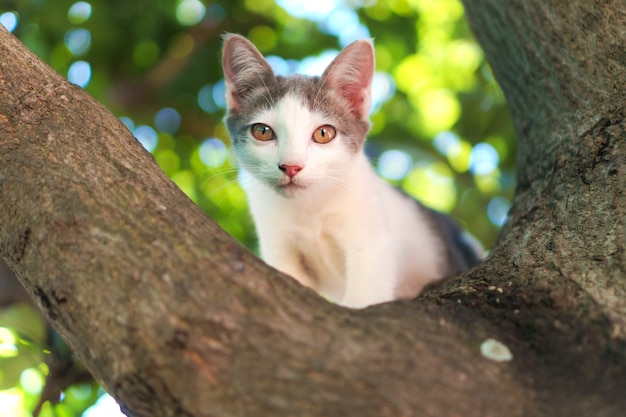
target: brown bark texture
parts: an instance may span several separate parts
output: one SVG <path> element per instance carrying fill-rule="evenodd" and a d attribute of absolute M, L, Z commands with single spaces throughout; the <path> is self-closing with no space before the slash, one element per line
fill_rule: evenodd
<path fill-rule="evenodd" d="M 82 90 L 66 82 L 5 31 L 0 29 L 0 255 L 6 260 L 42 311 L 102 384 L 121 403 L 129 416 L 435 416 L 623 416 L 626 409 L 626 324 L 626 6 L 623 0 L 465 0 L 466 12 L 510 104 L 519 139 L 519 183 L 510 218 L 488 260 L 464 274 L 433 286 L 419 298 L 354 311 L 333 305 L 268 266 L 222 231 L 163 174 L 152 158 L 114 116 Z M 498 340 L 510 349 L 513 359 L 498 361 L 481 351 L 487 338 Z"/>

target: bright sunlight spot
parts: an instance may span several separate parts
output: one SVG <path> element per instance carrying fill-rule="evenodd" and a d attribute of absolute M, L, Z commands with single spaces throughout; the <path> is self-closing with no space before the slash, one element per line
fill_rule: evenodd
<path fill-rule="evenodd" d="M 0 417 L 26 417 L 31 415 L 24 410 L 24 401 L 23 396 L 21 391 L 17 389 L 9 389 L 11 390 L 0 391 Z"/>
<path fill-rule="evenodd" d="M 446 89 L 434 89 L 425 91 L 416 95 L 412 95 L 411 100 L 422 115 L 421 125 L 423 126 L 425 133 L 433 135 L 440 131 L 450 129 L 457 121 L 461 112 L 461 107 L 456 96 Z"/>
<path fill-rule="evenodd" d="M 203 19 L 206 12 L 206 6 L 198 0 L 181 0 L 176 9 L 176 16 L 177 20 L 181 25 L 186 26 L 190 26 L 194 25 L 199 22 Z"/>
<path fill-rule="evenodd" d="M 20 383 L 24 390 L 26 392 L 32 395 L 36 395 L 40 394 L 43 388 L 45 379 L 41 372 L 35 368 L 30 368 L 23 371 L 20 376 Z"/>
<path fill-rule="evenodd" d="M 505 224 L 507 220 L 508 214 L 511 207 L 511 203 L 508 199 L 504 197 L 499 196 L 492 198 L 488 205 L 487 212 L 489 219 L 493 224 L 497 226 L 501 226 Z"/>
<path fill-rule="evenodd" d="M 460 139 L 455 133 L 448 131 L 442 131 L 435 136 L 434 145 L 438 152 L 446 157 L 454 170 L 458 172 L 465 172 L 469 170 L 472 150 L 473 149 L 470 144 Z"/>
<path fill-rule="evenodd" d="M 67 31 L 64 39 L 64 43 L 68 50 L 75 56 L 79 56 L 84 54 L 90 49 L 91 45 L 91 34 L 89 30 L 84 29 L 72 29 Z"/>
<path fill-rule="evenodd" d="M 197 97 L 197 102 L 201 109 L 207 113 L 213 113 L 217 111 L 218 107 L 213 98 L 213 85 L 207 84 L 202 87 L 198 92 Z"/>
<path fill-rule="evenodd" d="M 449 212 L 455 207 L 457 190 L 452 172 L 446 164 L 441 162 L 436 162 L 431 164 L 421 163 L 404 179 L 403 187 L 405 191 L 419 200 L 427 206 L 443 212 Z"/>
<path fill-rule="evenodd" d="M 108 394 L 104 394 L 93 406 L 89 408 L 83 413 L 83 417 L 126 417 L 121 411 L 120 407 L 114 399 Z"/>
<path fill-rule="evenodd" d="M 0 327 L 0 357 L 13 357 L 18 355 L 18 352 L 16 344 L 17 340 L 16 340 L 15 336 L 11 330 L 4 327 Z"/>
<path fill-rule="evenodd" d="M 152 127 L 145 125 L 141 125 L 136 128 L 133 132 L 133 134 L 142 145 L 148 152 L 153 152 L 158 142 L 158 136 L 156 132 Z"/>
<path fill-rule="evenodd" d="M 378 161 L 378 173 L 385 178 L 392 180 L 399 180 L 405 178 L 412 166 L 413 162 L 410 156 L 405 152 L 391 149 L 382 153 Z"/>
<path fill-rule="evenodd" d="M 18 22 L 18 18 L 16 13 L 12 12 L 6 12 L 1 14 L 0 15 L 0 25 L 4 26 L 9 32 L 13 32 L 17 26 Z"/>
<path fill-rule="evenodd" d="M 79 24 L 83 23 L 89 19 L 91 15 L 92 11 L 92 7 L 88 2 L 80 1 L 75 3 L 69 8 L 68 13 L 68 20 L 73 24 Z"/>
<path fill-rule="evenodd" d="M 499 157 L 498 153 L 494 147 L 487 143 L 478 143 L 472 149 L 470 157 L 470 171 L 475 174 L 480 175 L 485 175 L 489 174 L 497 168 L 499 163 Z"/>
<path fill-rule="evenodd" d="M 228 154 L 227 148 L 223 141 L 217 138 L 209 138 L 202 142 L 199 148 L 199 155 L 201 160 L 207 167 L 216 168 L 224 164 L 227 158 Z"/>
<path fill-rule="evenodd" d="M 344 6 L 337 0 L 318 0 L 314 1 L 304 0 L 277 0 L 277 4 L 280 6 L 290 15 L 297 18 L 303 18 L 317 23 L 320 30 L 337 37 L 341 46 L 344 47 L 355 40 L 367 38 L 371 37 L 369 29 L 360 22 L 358 15 L 353 8 Z"/>
<path fill-rule="evenodd" d="M 474 174 L 474 180 L 477 187 L 483 194 L 492 194 L 500 192 L 501 188 L 501 177 L 499 169 L 495 169 L 487 174 L 481 175 Z"/>
<path fill-rule="evenodd" d="M 292 16 L 316 21 L 325 20 L 336 7 L 336 0 L 317 0 L 313 1 L 307 0 L 277 0 L 276 2 Z"/>
<path fill-rule="evenodd" d="M 85 61 L 76 61 L 69 67 L 68 74 L 68 80 L 73 83 L 83 88 L 89 84 L 91 77 L 91 67 L 89 63 Z"/>

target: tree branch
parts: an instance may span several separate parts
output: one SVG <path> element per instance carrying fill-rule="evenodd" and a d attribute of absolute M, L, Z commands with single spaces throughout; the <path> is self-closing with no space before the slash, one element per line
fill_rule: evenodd
<path fill-rule="evenodd" d="M 571 100 L 542 100 L 534 94 L 542 87 L 560 88 L 569 73 L 560 70 L 544 81 L 547 68 L 533 74 L 524 66 L 521 73 L 543 79 L 524 92 L 506 70 L 505 57 L 523 50 L 529 58 L 537 44 L 580 23 L 576 13 L 565 14 L 545 35 L 532 23 L 560 3 L 516 2 L 505 12 L 489 0 L 466 1 L 473 20 L 506 29 L 500 37 L 516 36 L 512 51 L 489 46 L 489 28 L 475 26 L 508 96 L 521 94 L 511 106 L 523 141 L 520 172 L 523 177 L 509 225 L 489 260 L 463 276 L 447 281 L 415 301 L 386 304 L 355 312 L 331 304 L 264 264 L 222 231 L 170 181 L 121 123 L 84 91 L 66 82 L 24 48 L 14 37 L 0 28 L 0 210 L 7 215 L 0 217 L 0 251 L 44 313 L 95 376 L 132 416 L 294 415 L 305 416 L 498 416 L 571 415 L 618 416 L 623 412 L 626 369 L 624 334 L 624 219 L 623 166 L 624 138 L 623 109 L 613 105 L 624 98 L 623 86 L 613 90 L 618 97 L 599 109 L 605 120 L 572 139 L 563 137 L 563 122 L 550 130 L 557 114 L 584 127 L 593 106 L 584 105 L 580 116 Z M 481 354 L 482 343 L 491 337 L 505 343 L 513 353 L 512 361 L 497 362 Z M 564 57 L 593 53 L 580 36 L 558 45 Z M 596 69 L 601 80 L 623 75 L 624 59 L 618 71 L 607 64 Z M 534 17 L 511 26 L 512 15 L 523 9 Z M 534 149 L 541 138 L 530 138 L 528 132 L 543 134 L 546 148 Z M 534 27 L 531 39 L 520 40 L 520 32 Z M 567 6 L 586 11 L 583 0 Z M 615 36 L 624 25 L 604 28 Z M 618 0 L 601 7 L 620 9 Z M 555 109 L 542 118 L 543 105 Z M 595 150 L 592 157 L 578 152 L 590 148 Z M 525 132 L 525 119 L 533 126 Z"/>

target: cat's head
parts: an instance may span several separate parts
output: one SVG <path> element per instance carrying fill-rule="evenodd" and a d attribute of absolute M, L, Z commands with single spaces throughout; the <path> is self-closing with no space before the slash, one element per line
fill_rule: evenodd
<path fill-rule="evenodd" d="M 226 35 L 223 49 L 223 68 L 226 81 L 226 97 L 228 112 L 225 119 L 238 160 L 242 167 L 257 179 L 285 197 L 294 197 L 309 190 L 338 189 L 348 174 L 354 157 L 361 152 L 370 125 L 368 116 L 371 99 L 371 83 L 375 68 L 373 46 L 370 40 L 357 41 L 346 47 L 332 62 L 319 78 L 299 75 L 276 76 L 267 62 L 253 44 L 240 35 Z"/>

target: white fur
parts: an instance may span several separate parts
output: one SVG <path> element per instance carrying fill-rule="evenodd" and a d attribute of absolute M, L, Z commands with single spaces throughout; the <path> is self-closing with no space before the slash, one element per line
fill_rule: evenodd
<path fill-rule="evenodd" d="M 410 279 L 418 290 L 425 284 L 442 276 L 443 251 L 415 203 L 395 190 L 376 174 L 363 152 L 351 152 L 341 139 L 341 133 L 329 144 L 317 144 L 310 138 L 315 129 L 332 121 L 305 108 L 296 97 L 287 95 L 270 110 L 260 113 L 253 122 L 264 123 L 274 130 L 277 140 L 266 142 L 254 140 L 250 134 L 246 145 L 237 148 L 237 155 L 242 167 L 251 173 L 251 182 L 247 188 L 248 202 L 256 225 L 262 258 L 271 265 L 345 306 L 360 307 L 397 299 L 397 289 L 403 280 Z M 290 179 L 277 167 L 281 164 L 296 165 L 304 167 L 293 179 L 300 186 L 281 195 L 270 184 L 286 184 Z M 307 269 L 313 269 L 317 272 L 312 277 Z"/>

